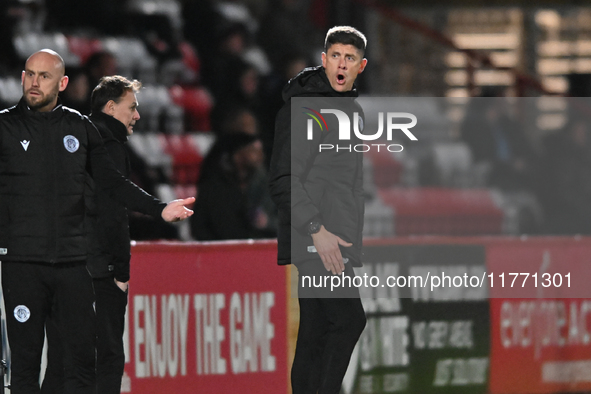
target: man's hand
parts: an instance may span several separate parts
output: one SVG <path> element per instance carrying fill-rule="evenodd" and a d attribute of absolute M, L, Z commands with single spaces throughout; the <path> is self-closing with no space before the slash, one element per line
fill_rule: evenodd
<path fill-rule="evenodd" d="M 254 224 L 255 228 L 260 229 L 265 229 L 268 225 L 269 221 L 268 216 L 263 210 L 259 209 L 256 213 L 253 225 Z"/>
<path fill-rule="evenodd" d="M 195 202 L 195 197 L 189 197 L 189 198 L 174 200 L 169 202 L 162 212 L 162 217 L 165 221 L 170 222 L 174 222 L 184 220 L 193 215 L 194 212 L 185 206 L 190 205 Z"/>
<path fill-rule="evenodd" d="M 115 283 L 123 292 L 127 292 L 128 288 L 128 282 L 121 282 L 115 279 L 114 278 Z"/>
<path fill-rule="evenodd" d="M 335 275 L 339 275 L 343 272 L 345 268 L 342 255 L 338 245 L 349 247 L 353 244 L 349 243 L 325 229 L 322 225 L 320 230 L 317 234 L 312 234 L 313 243 L 327 271 L 331 271 Z"/>

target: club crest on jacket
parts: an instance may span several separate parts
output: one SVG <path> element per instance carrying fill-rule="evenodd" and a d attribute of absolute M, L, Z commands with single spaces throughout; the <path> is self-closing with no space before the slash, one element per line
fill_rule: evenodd
<path fill-rule="evenodd" d="M 64 146 L 68 152 L 73 153 L 77 151 L 80 145 L 80 144 L 77 138 L 71 135 L 68 135 L 63 138 Z"/>

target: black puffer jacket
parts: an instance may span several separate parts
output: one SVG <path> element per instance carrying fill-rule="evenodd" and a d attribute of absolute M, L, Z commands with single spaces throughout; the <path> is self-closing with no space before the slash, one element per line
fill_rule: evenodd
<path fill-rule="evenodd" d="M 350 247 L 341 247 L 342 255 L 350 259 L 355 266 L 361 266 L 361 252 L 364 208 L 363 193 L 363 154 L 345 149 L 319 150 L 319 144 L 330 144 L 334 146 L 353 146 L 362 142 L 351 132 L 351 140 L 339 141 L 339 127 L 336 116 L 330 114 L 324 115 L 327 129 L 321 132 L 314 132 L 312 140 L 308 140 L 306 126 L 308 107 L 318 112 L 322 109 L 337 109 L 346 113 L 353 122 L 353 111 L 363 116 L 361 109 L 355 101 L 356 90 L 340 93 L 332 89 L 322 66 L 304 70 L 288 83 L 283 92 L 283 97 L 286 103 L 277 115 L 273 153 L 271 161 L 270 182 L 271 195 L 279 210 L 278 249 L 278 264 L 283 265 L 318 258 L 317 254 L 308 251 L 308 247 L 313 245 L 312 237 L 307 234 L 307 224 L 317 218 L 329 231 L 354 245 Z M 292 112 L 292 101 L 297 108 Z M 292 130 L 292 125 L 298 125 L 297 130 Z"/>
<path fill-rule="evenodd" d="M 88 176 L 88 190 L 86 202 L 87 208 L 86 225 L 88 234 L 89 252 L 87 265 L 91 274 L 95 278 L 107 277 L 114 275 L 118 281 L 125 282 L 129 280 L 130 263 L 130 242 L 128 214 L 125 205 L 115 200 L 101 188 L 96 186 L 94 181 Z M 130 161 L 124 144 L 128 141 L 127 129 L 123 123 L 111 116 L 100 112 L 90 115 L 90 119 L 97 128 L 108 152 L 116 167 L 128 179 L 131 173 Z"/>
<path fill-rule="evenodd" d="M 160 216 L 165 204 L 142 191 L 118 172 L 103 145 L 99 134 L 88 118 L 59 104 L 53 111 L 40 113 L 29 110 L 22 98 L 18 105 L 0 112 L 0 261 L 24 261 L 57 263 L 84 260 L 87 256 L 86 234 L 84 225 L 85 205 L 85 184 L 88 171 L 102 188 L 132 209 L 154 216 Z"/>

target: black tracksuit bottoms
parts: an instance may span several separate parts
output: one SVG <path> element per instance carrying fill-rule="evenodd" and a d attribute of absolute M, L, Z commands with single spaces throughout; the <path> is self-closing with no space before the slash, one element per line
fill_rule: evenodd
<path fill-rule="evenodd" d="M 45 334 L 45 324 L 47 317 L 51 315 L 73 360 L 71 367 L 65 370 L 64 394 L 95 394 L 96 377 L 95 370 L 95 328 L 94 295 L 92 279 L 87 269 L 85 261 L 66 263 L 8 262 L 2 261 L 2 283 L 9 342 L 11 350 L 11 394 L 33 394 L 40 393 L 39 381 L 41 360 Z"/>
<path fill-rule="evenodd" d="M 366 318 L 357 288 L 351 288 L 341 291 L 331 292 L 329 287 L 316 288 L 312 290 L 302 288 L 302 276 L 310 276 L 323 277 L 332 274 L 324 268 L 321 260 L 314 260 L 303 263 L 297 264 L 299 277 L 298 282 L 300 313 L 300 323 L 294 360 L 291 373 L 292 387 L 293 394 L 339 394 L 344 376 L 346 372 L 352 353 L 366 323 Z M 345 264 L 345 275 L 354 276 L 353 269 L 350 264 Z"/>
<path fill-rule="evenodd" d="M 125 360 L 123 337 L 125 326 L 125 314 L 129 296 L 115 284 L 114 278 L 112 276 L 103 278 L 93 278 L 96 301 L 97 362 L 97 394 L 120 394 L 122 377 L 124 372 Z M 48 354 L 48 365 L 42 387 L 41 394 L 61 394 L 63 390 L 64 379 L 63 372 L 64 366 L 71 362 L 71 358 L 62 351 L 62 341 L 52 321 L 47 321 Z"/>

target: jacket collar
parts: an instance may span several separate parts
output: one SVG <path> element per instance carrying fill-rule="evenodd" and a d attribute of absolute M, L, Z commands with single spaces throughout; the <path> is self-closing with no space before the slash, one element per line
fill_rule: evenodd
<path fill-rule="evenodd" d="M 98 126 L 102 126 L 109 130 L 117 141 L 124 143 L 128 141 L 128 136 L 127 129 L 124 124 L 115 118 L 100 111 L 98 112 L 93 112 L 90 116 L 90 120 Z"/>
<path fill-rule="evenodd" d="M 321 66 L 306 68 L 288 82 L 286 86 L 283 89 L 282 96 L 285 101 L 294 96 L 301 96 L 316 95 L 328 97 L 358 97 L 357 87 L 354 84 L 352 90 L 345 92 L 339 92 L 333 89 L 326 75 L 325 69 Z"/>
<path fill-rule="evenodd" d="M 59 116 L 62 112 L 62 103 L 60 98 L 57 99 L 57 104 L 51 111 L 45 112 L 32 111 L 22 96 L 17 106 L 22 113 L 32 116 L 39 116 L 50 117 Z"/>

